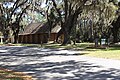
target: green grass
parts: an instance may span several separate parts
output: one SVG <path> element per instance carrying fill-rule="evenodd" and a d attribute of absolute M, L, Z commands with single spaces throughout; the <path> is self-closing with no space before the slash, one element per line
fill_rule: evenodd
<path fill-rule="evenodd" d="M 22 46 L 33 47 L 37 47 L 50 48 L 63 48 L 67 49 L 78 48 L 84 48 L 89 47 L 87 46 L 94 44 L 92 43 L 78 43 L 75 45 L 71 45 L 71 44 L 64 46 L 63 46 L 60 44 L 49 43 L 45 44 L 41 44 L 43 45 L 39 44 L 0 44 L 0 45 L 13 46 Z"/>
<path fill-rule="evenodd" d="M 102 58 L 111 59 L 119 59 L 120 61 L 120 46 L 115 47 L 117 46 L 113 47 L 115 46 L 112 47 L 109 47 L 105 48 L 107 47 L 103 48 L 105 47 L 101 48 L 102 47 L 98 48 L 94 48 L 93 45 L 94 47 L 94 43 L 81 43 L 74 45 L 60 46 L 60 44 L 47 44 L 43 46 L 46 48 L 60 48 L 69 49 L 73 49 L 83 51 L 83 55 L 94 57 Z M 91 48 L 88 48 L 89 47 Z"/>
<path fill-rule="evenodd" d="M 88 53 L 87 56 L 97 57 L 100 58 L 113 59 L 119 59 L 120 61 L 120 47 L 110 47 L 106 49 L 94 49 L 94 52 L 93 50 L 89 51 L 85 51 Z"/>
<path fill-rule="evenodd" d="M 79 50 L 83 52 L 84 53 L 86 54 L 83 54 L 83 55 L 95 57 L 101 58 L 114 59 L 119 59 L 120 61 L 120 46 L 119 45 L 115 46 L 115 45 L 111 47 L 104 48 L 100 48 L 102 47 L 95 49 L 97 48 L 92 47 L 94 46 L 94 43 L 78 43 L 75 45 L 74 45 L 61 46 L 61 44 L 54 44 L 50 43 L 52 44 L 48 43 L 50 44 L 43 44 L 42 46 L 39 44 L 11 44 L 14 45 L 21 46 L 36 47 L 40 47 L 38 48 L 42 47 L 45 48 L 49 48 L 56 49 L 54 48 L 60 49 L 58 48 L 66 49 L 70 49 Z"/>

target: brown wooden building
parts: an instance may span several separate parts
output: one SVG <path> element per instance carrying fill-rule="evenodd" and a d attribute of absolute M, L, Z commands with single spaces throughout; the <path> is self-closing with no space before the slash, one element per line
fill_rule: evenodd
<path fill-rule="evenodd" d="M 23 32 L 22 31 L 19 35 L 18 43 L 25 43 L 34 44 L 47 43 L 49 41 L 55 41 L 56 40 L 57 34 L 61 29 L 62 28 L 58 25 L 51 29 L 51 34 L 50 32 L 50 28 L 48 24 L 49 23 L 43 23 L 45 24 L 41 23 L 32 23 L 27 26 L 26 27 Z M 59 37 L 59 40 L 63 41 L 64 36 L 63 35 Z"/>

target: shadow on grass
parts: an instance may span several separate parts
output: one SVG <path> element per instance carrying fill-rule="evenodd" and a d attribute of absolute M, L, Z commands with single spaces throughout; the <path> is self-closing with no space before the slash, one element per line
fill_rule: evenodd
<path fill-rule="evenodd" d="M 69 44 L 64 46 L 60 44 L 53 43 L 49 43 L 47 44 L 41 44 L 43 45 L 39 44 L 19 44 L 22 46 L 33 47 L 37 47 L 42 48 L 40 47 L 45 48 L 49 48 L 54 49 L 59 48 L 57 49 L 61 48 L 66 49 L 79 48 L 85 48 L 89 46 L 89 45 L 93 45 L 93 43 L 78 43 L 75 45 Z"/>
<path fill-rule="evenodd" d="M 116 50 L 120 50 L 120 46 L 110 46 L 112 45 L 108 46 L 102 46 L 94 47 L 93 45 L 89 45 L 91 46 L 84 48 L 84 50 L 89 51 L 107 51 L 114 50 L 112 51 Z"/>
<path fill-rule="evenodd" d="M 113 44 L 111 45 L 110 46 L 110 50 L 120 50 L 120 44 Z"/>
<path fill-rule="evenodd" d="M 0 80 L 33 80 L 31 76 L 28 76 L 28 75 L 21 72 L 17 72 L 6 69 L 2 68 L 0 68 Z"/>
<path fill-rule="evenodd" d="M 17 70 L 21 71 L 25 71 L 29 73 L 31 76 L 32 74 L 34 78 L 37 78 L 37 80 L 65 80 L 63 79 L 70 80 L 105 80 L 109 79 L 114 80 L 119 80 L 120 78 L 120 74 L 119 76 L 120 70 L 113 69 L 103 70 L 94 71 L 94 69 L 98 68 L 102 68 L 101 66 L 97 66 L 92 64 L 87 63 L 83 61 L 79 61 L 79 62 L 72 60 L 68 61 L 56 62 L 45 62 L 38 64 L 33 64 L 35 63 L 31 64 L 22 65 L 10 66 L 6 66 L 10 68 L 11 67 L 12 67 Z"/>
<path fill-rule="evenodd" d="M 116 44 L 113 44 L 109 46 L 100 46 L 99 44 L 99 47 L 95 47 L 94 44 L 95 43 L 76 43 L 76 45 L 69 44 L 65 46 L 63 46 L 60 44 L 53 43 L 49 43 L 47 44 L 41 44 L 43 45 L 39 44 L 11 44 L 12 47 L 12 45 L 15 46 L 15 45 L 20 46 L 33 47 L 45 48 L 56 49 L 62 48 L 65 49 L 70 49 L 83 50 L 89 50 L 87 49 L 92 50 L 92 48 L 94 52 L 95 48 L 97 50 L 107 50 L 105 49 L 112 50 L 120 50 L 120 45 Z M 8 46 L 9 46 L 9 45 L 8 44 Z"/>
<path fill-rule="evenodd" d="M 62 53 L 60 49 L 44 49 L 38 48 L 20 47 L 7 47 L 3 46 L 5 47 L 0 47 L 0 50 L 7 50 L 7 52 L 0 53 L 0 61 L 3 63 L 0 63 L 1 67 L 7 68 L 13 70 L 23 72 L 25 72 L 32 76 L 38 80 L 109 80 L 107 79 L 114 80 L 119 80 L 120 78 L 120 70 L 114 69 L 103 69 L 103 67 L 101 66 L 86 62 L 87 61 L 80 61 L 76 59 L 73 59 L 76 58 L 77 57 L 79 53 L 75 52 L 72 53 L 74 54 L 68 54 L 67 50 L 64 50 Z M 68 52 L 72 52 L 73 51 L 71 51 Z M 80 55 L 85 55 L 83 54 L 82 54 Z M 71 57 L 75 57 L 73 58 Z"/>

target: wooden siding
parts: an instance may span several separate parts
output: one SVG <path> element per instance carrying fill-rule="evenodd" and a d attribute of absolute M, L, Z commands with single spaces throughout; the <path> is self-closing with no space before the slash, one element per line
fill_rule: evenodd
<path fill-rule="evenodd" d="M 46 33 L 42 33 L 40 34 L 31 34 L 23 35 L 19 35 L 19 37 L 18 42 L 21 43 L 27 43 L 34 44 L 47 43 L 49 41 L 55 41 L 57 36 L 57 33 L 51 33 L 49 38 L 48 39 L 48 34 Z M 64 38 L 64 36 L 63 35 L 59 37 L 59 40 L 62 42 Z"/>

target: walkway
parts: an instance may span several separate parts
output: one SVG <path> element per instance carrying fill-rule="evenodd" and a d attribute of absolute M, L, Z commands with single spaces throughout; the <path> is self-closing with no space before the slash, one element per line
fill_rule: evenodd
<path fill-rule="evenodd" d="M 114 60 L 97 58 L 87 57 L 82 54 L 80 54 L 80 51 L 65 50 L 55 49 L 47 49 L 37 48 L 27 47 L 5 46 L 0 46 L 0 67 L 1 67 L 17 71 L 21 71 L 27 73 L 32 76 L 36 80 L 120 80 L 120 61 L 118 60 Z"/>

